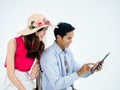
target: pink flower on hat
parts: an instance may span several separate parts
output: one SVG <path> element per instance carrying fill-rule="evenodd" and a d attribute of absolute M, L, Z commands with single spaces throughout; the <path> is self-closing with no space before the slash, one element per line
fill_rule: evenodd
<path fill-rule="evenodd" d="M 48 21 L 45 17 L 44 20 L 43 20 L 46 26 L 47 25 L 51 25 L 50 21 Z"/>
<path fill-rule="evenodd" d="M 44 25 L 45 24 L 41 21 L 35 21 L 33 24 L 34 27 L 37 28 L 35 27 L 40 27 Z"/>

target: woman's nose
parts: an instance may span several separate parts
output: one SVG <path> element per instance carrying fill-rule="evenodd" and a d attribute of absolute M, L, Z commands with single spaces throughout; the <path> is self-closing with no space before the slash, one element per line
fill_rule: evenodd
<path fill-rule="evenodd" d="M 47 35 L 46 34 L 46 30 L 43 30 L 43 36 Z"/>

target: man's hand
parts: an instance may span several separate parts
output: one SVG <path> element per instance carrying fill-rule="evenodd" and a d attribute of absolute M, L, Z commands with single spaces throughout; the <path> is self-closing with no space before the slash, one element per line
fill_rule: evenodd
<path fill-rule="evenodd" d="M 33 65 L 30 75 L 31 77 L 31 81 L 32 80 L 36 79 L 39 75 L 40 71 L 40 66 L 38 62 L 37 62 Z"/>
<path fill-rule="evenodd" d="M 77 72 L 78 76 L 82 75 L 82 74 L 86 73 L 86 72 L 91 70 L 91 64 L 93 66 L 95 64 L 91 63 L 86 63 L 88 64 L 84 64 Z"/>
<path fill-rule="evenodd" d="M 99 61 L 95 63 L 91 69 L 91 71 L 92 73 L 100 71 L 102 69 L 102 65 L 101 61 Z"/>

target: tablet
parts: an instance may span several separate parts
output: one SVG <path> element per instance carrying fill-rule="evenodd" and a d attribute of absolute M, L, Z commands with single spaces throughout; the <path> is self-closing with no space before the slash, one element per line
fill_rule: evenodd
<path fill-rule="evenodd" d="M 107 53 L 103 59 L 95 66 L 97 67 L 92 68 L 91 72 L 93 72 L 100 66 L 98 65 L 102 65 L 102 64 L 106 58 L 107 58 L 110 53 L 111 52 Z"/>

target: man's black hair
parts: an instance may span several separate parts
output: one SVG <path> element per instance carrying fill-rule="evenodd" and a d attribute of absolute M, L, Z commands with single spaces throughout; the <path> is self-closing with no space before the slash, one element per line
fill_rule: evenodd
<path fill-rule="evenodd" d="M 66 34 L 67 33 L 72 31 L 76 29 L 70 24 L 65 22 L 60 22 L 57 26 L 59 27 L 54 29 L 54 34 L 56 38 L 57 35 L 61 35 L 59 36 L 64 37 Z"/>

